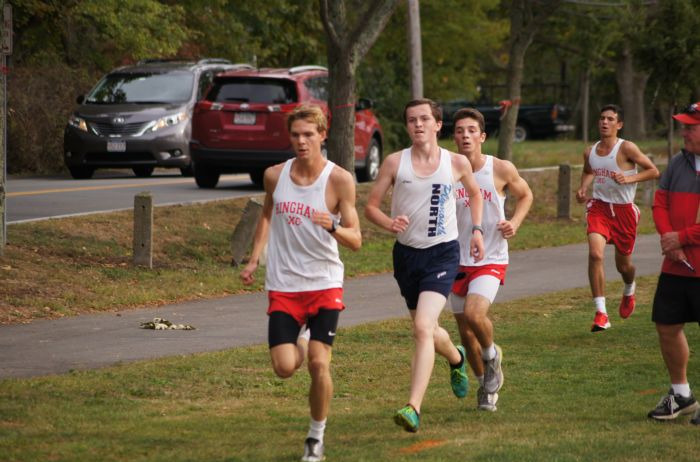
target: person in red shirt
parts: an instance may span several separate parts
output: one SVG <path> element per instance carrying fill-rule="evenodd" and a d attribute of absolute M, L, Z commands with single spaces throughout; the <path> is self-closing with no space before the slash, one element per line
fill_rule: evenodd
<path fill-rule="evenodd" d="M 683 130 L 684 148 L 669 161 L 668 167 L 662 176 L 653 203 L 653 218 L 660 237 L 661 248 L 664 258 L 653 303 L 652 320 L 656 325 L 661 352 L 671 380 L 671 389 L 648 414 L 649 418 L 664 421 L 695 412 L 690 422 L 700 426 L 700 406 L 691 391 L 687 378 L 687 369 L 690 351 L 684 331 L 685 322 L 700 322 L 700 102 L 691 105 L 683 112 L 673 117 L 684 125 Z"/>

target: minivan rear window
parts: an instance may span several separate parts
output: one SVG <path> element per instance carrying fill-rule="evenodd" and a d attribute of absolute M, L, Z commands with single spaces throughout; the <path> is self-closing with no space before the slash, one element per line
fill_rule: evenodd
<path fill-rule="evenodd" d="M 237 78 L 235 79 L 215 79 L 214 84 L 206 98 L 206 100 L 214 102 L 234 102 L 276 104 L 287 104 L 297 102 L 297 96 L 295 81 L 275 79 L 243 78 Z"/>
<path fill-rule="evenodd" d="M 127 72 L 107 74 L 86 97 L 86 103 L 101 104 L 146 103 L 181 103 L 189 101 L 193 93 L 194 73 L 189 71 L 176 71 L 163 73 L 145 72 Z"/>

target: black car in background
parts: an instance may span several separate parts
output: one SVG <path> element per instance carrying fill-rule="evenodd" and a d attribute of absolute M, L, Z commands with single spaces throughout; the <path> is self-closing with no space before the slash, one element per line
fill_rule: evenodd
<path fill-rule="evenodd" d="M 155 59 L 141 61 L 135 65 L 117 68 L 102 78 L 88 94 L 77 98 L 78 106 L 69 119 L 64 131 L 64 161 L 74 179 L 90 179 L 97 168 L 131 168 L 138 177 L 147 177 L 151 175 L 155 167 L 179 168 L 183 175 L 192 175 L 192 168 L 189 147 L 192 111 L 196 101 L 200 99 L 217 73 L 228 70 L 252 68 L 249 64 L 234 64 L 222 59 L 204 59 L 196 61 Z"/>

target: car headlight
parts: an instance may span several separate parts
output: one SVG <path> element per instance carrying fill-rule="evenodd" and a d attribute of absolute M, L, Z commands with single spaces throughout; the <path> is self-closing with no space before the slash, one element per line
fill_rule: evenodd
<path fill-rule="evenodd" d="M 188 113 L 184 111 L 179 113 L 166 116 L 159 119 L 153 122 L 147 127 L 146 132 L 154 132 L 160 129 L 176 125 L 188 119 Z"/>
<path fill-rule="evenodd" d="M 86 121 L 82 118 L 74 115 L 69 118 L 68 123 L 72 126 L 82 131 L 86 132 L 88 131 L 88 127 Z"/>

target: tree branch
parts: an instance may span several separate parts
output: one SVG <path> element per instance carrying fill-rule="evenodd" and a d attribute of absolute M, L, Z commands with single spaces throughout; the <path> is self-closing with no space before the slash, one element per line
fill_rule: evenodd
<path fill-rule="evenodd" d="M 320 16 L 329 41 L 336 48 L 341 49 L 341 41 L 337 31 L 336 31 L 334 18 L 330 18 L 328 0 L 319 0 Z M 335 0 L 331 0 L 331 1 L 335 2 Z"/>

